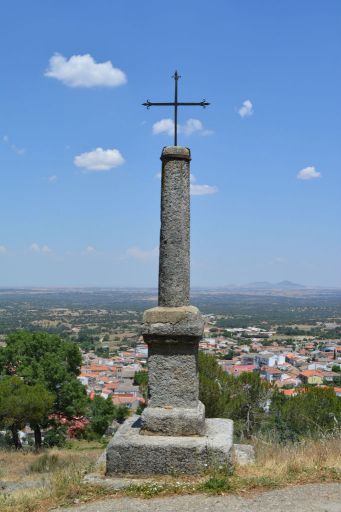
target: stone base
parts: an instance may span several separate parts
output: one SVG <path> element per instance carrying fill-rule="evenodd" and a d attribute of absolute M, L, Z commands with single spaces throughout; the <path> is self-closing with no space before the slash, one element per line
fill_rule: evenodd
<path fill-rule="evenodd" d="M 141 417 L 142 423 L 141 425 L 142 429 L 141 433 L 147 435 L 151 433 L 152 435 L 177 436 L 187 436 L 204 435 L 205 431 L 205 407 L 200 401 L 197 408 L 175 408 L 148 407 L 144 409 Z"/>
<path fill-rule="evenodd" d="M 125 474 L 136 475 L 171 474 L 199 474 L 211 467 L 228 466 L 232 464 L 233 433 L 233 421 L 226 419 L 205 419 L 205 432 L 203 436 L 177 436 L 141 435 L 141 418 L 135 415 L 127 419 L 118 430 L 108 446 L 106 458 L 107 462 L 106 475 Z"/>

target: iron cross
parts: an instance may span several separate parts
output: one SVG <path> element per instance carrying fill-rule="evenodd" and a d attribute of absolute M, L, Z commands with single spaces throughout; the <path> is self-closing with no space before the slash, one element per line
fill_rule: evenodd
<path fill-rule="evenodd" d="M 148 100 L 143 104 L 148 109 L 152 106 L 174 106 L 174 145 L 177 146 L 177 130 L 178 106 L 200 106 L 204 108 L 210 104 L 205 99 L 200 102 L 178 102 L 178 81 L 181 77 L 176 70 L 173 76 L 175 83 L 175 89 L 174 102 L 151 102 Z"/>

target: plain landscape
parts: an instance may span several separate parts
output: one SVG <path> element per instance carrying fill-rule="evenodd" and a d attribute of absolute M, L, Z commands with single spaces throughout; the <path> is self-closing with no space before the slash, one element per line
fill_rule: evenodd
<path fill-rule="evenodd" d="M 59 442 L 44 443 L 37 451 L 28 430 L 21 449 L 15 453 L 16 465 L 12 464 L 14 449 L 8 436 L 2 440 L 0 481 L 2 486 L 1 505 L 3 511 L 44 511 L 59 505 L 78 505 L 106 498 L 122 499 L 126 496 L 147 498 L 201 493 L 245 496 L 249 493 L 308 483 L 339 482 L 341 478 L 339 428 L 322 418 L 318 429 L 295 424 L 290 431 L 283 423 L 291 418 L 282 408 L 281 399 L 272 395 L 273 412 L 263 407 L 271 385 L 283 397 L 298 394 L 307 367 L 315 367 L 322 380 L 309 386 L 305 397 L 321 400 L 314 392 L 326 387 L 340 393 L 340 358 L 335 351 L 341 344 L 341 290 L 304 287 L 290 282 L 276 284 L 256 283 L 243 287 L 223 287 L 219 289 L 193 289 L 191 302 L 200 308 L 205 318 L 204 337 L 200 345 L 201 397 L 207 403 L 206 410 L 209 416 L 233 417 L 236 425 L 236 442 L 251 443 L 255 449 L 255 463 L 247 466 L 236 464 L 234 472 L 215 471 L 199 477 L 177 476 L 150 478 L 119 491 L 85 482 L 84 475 L 95 471 L 103 477 L 105 466 L 95 464 L 110 439 L 107 428 L 112 422 L 116 425 L 146 403 L 146 352 L 139 332 L 143 311 L 157 303 L 157 291 L 153 289 L 111 289 L 21 288 L 0 290 L 0 332 L 2 347 L 5 351 L 7 336 L 14 332 L 39 333 L 75 343 L 81 349 L 82 359 L 79 378 L 89 394 L 96 393 L 103 402 L 111 400 L 118 407 L 126 407 L 121 416 L 112 410 L 105 418 L 103 430 L 81 426 L 76 436 L 68 434 L 58 448 Z M 236 407 L 250 407 L 247 395 L 232 408 L 229 389 L 242 390 L 244 375 L 251 376 L 248 385 L 259 391 L 251 399 L 257 401 L 251 427 L 236 411 Z M 222 399 L 206 380 L 211 381 L 218 378 L 226 393 Z M 127 373 L 123 381 L 114 374 L 110 361 Z M 296 406 L 307 407 L 307 414 L 317 415 L 308 400 Z M 290 353 L 300 358 L 297 365 L 290 360 Z M 257 366 L 257 357 L 267 360 Z M 119 385 L 115 388 L 115 382 L 123 382 L 122 392 Z M 204 357 L 212 358 L 218 366 L 212 367 L 211 360 Z M 271 366 L 273 358 L 277 358 L 275 366 Z M 281 414 L 279 425 L 276 414 Z"/>

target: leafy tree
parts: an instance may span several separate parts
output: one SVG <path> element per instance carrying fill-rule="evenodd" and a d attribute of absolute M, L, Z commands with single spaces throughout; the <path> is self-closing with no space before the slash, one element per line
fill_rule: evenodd
<path fill-rule="evenodd" d="M 207 417 L 227 417 L 226 412 L 226 394 L 228 390 L 228 376 L 217 363 L 216 358 L 203 352 L 199 352 L 199 392 L 200 400 L 204 403 Z"/>
<path fill-rule="evenodd" d="M 116 419 L 119 423 L 123 423 L 125 419 L 129 416 L 129 408 L 125 405 L 120 405 L 116 406 L 114 419 Z"/>
<path fill-rule="evenodd" d="M 232 386 L 227 409 L 231 418 L 237 423 L 236 426 L 240 425 L 240 434 L 250 438 L 255 431 L 260 428 L 265 416 L 265 412 L 270 400 L 273 391 L 271 385 L 267 382 L 261 379 L 259 373 L 243 373 L 236 378 L 230 376 Z"/>
<path fill-rule="evenodd" d="M 96 395 L 90 402 L 89 410 L 90 409 L 89 415 L 90 424 L 87 430 L 93 432 L 99 436 L 103 436 L 114 418 L 116 414 L 116 409 L 110 398 L 105 399 L 102 397 Z"/>
<path fill-rule="evenodd" d="M 32 386 L 40 384 L 46 387 L 55 397 L 53 408 L 53 412 L 61 413 L 69 417 L 83 414 L 86 410 L 88 402 L 85 387 L 78 381 L 77 376 L 80 372 L 81 360 L 81 353 L 77 345 L 69 341 L 61 340 L 58 336 L 42 332 L 18 331 L 7 336 L 5 347 L 0 348 L 0 373 L 4 375 L 16 375 L 21 378 L 25 384 Z M 40 423 L 35 424 L 37 439 L 39 439 Z"/>
<path fill-rule="evenodd" d="M 140 391 L 145 400 L 146 403 L 148 399 L 148 372 L 146 371 L 139 371 L 135 373 L 134 378 L 134 384 L 138 385 L 140 389 Z"/>
<path fill-rule="evenodd" d="M 39 383 L 32 386 L 26 386 L 24 401 L 26 409 L 26 418 L 31 427 L 34 431 L 35 445 L 35 449 L 40 449 L 42 444 L 41 426 L 47 425 L 48 415 L 52 410 L 55 399 L 55 395 L 49 391 L 47 389 L 43 384 Z"/>
<path fill-rule="evenodd" d="M 64 425 L 56 424 L 53 428 L 45 432 L 44 437 L 43 445 L 46 447 L 57 447 L 61 448 L 65 446 L 66 442 L 67 434 L 67 427 Z"/>
<path fill-rule="evenodd" d="M 227 360 L 232 360 L 235 355 L 234 351 L 231 349 L 229 349 L 227 353 L 222 357 L 222 359 Z"/>
<path fill-rule="evenodd" d="M 18 433 L 28 422 L 33 429 L 35 436 L 35 445 L 37 449 L 41 447 L 41 435 L 39 426 L 47 421 L 48 415 L 52 408 L 54 399 L 54 395 L 50 392 L 40 383 L 31 386 L 24 383 L 22 379 L 17 376 L 5 376 L 0 381 L 0 424 L 11 431 L 14 444 L 16 448 L 21 448 L 21 444 Z"/>
<path fill-rule="evenodd" d="M 333 388 L 310 387 L 303 390 L 297 396 L 291 397 L 285 397 L 280 393 L 276 393 L 273 398 L 270 409 L 272 424 L 279 435 L 279 439 L 283 441 L 290 440 L 297 440 L 303 437 L 309 436 L 318 437 L 322 435 L 334 433 L 340 429 L 341 417 L 341 402 L 335 393 Z"/>
<path fill-rule="evenodd" d="M 109 348 L 107 347 L 100 347 L 102 346 L 95 348 L 95 352 L 96 356 L 100 357 L 104 357 L 105 358 L 109 357 Z"/>
<path fill-rule="evenodd" d="M 237 377 L 226 374 L 218 364 L 215 357 L 201 352 L 199 355 L 199 392 L 200 398 L 205 405 L 207 417 L 226 417 L 234 420 L 236 429 L 241 437 L 249 437 L 260 427 L 265 416 L 265 412 L 267 405 L 272 393 L 272 387 L 266 382 L 261 379 L 258 373 L 243 373 Z"/>

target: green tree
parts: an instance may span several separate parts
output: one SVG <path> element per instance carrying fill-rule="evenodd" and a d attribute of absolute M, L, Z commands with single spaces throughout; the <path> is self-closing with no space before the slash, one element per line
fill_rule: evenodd
<path fill-rule="evenodd" d="M 200 400 L 204 403 L 207 417 L 227 417 L 226 412 L 226 394 L 228 391 L 228 377 L 227 375 L 218 364 L 215 357 L 203 352 L 199 352 L 199 394 Z"/>
<path fill-rule="evenodd" d="M 125 419 L 129 416 L 129 408 L 125 405 L 117 405 L 115 409 L 115 414 L 114 419 L 116 419 L 119 423 L 123 423 Z"/>
<path fill-rule="evenodd" d="M 47 389 L 43 384 L 39 383 L 32 386 L 26 386 L 26 395 L 24 398 L 26 409 L 26 416 L 27 420 L 34 432 L 35 444 L 35 449 L 40 449 L 42 444 L 41 427 L 46 426 L 48 419 L 48 414 L 52 411 L 55 400 L 55 395 L 49 391 Z"/>
<path fill-rule="evenodd" d="M 138 385 L 141 393 L 144 398 L 145 402 L 146 403 L 147 403 L 148 397 L 148 372 L 146 371 L 139 371 L 135 373 L 134 378 L 134 384 Z"/>
<path fill-rule="evenodd" d="M 289 397 L 285 397 L 280 393 L 276 393 L 273 398 L 270 409 L 272 424 L 274 428 L 280 435 L 280 440 L 284 441 L 289 440 L 297 440 L 303 437 L 319 437 L 322 435 L 330 434 L 340 430 L 341 418 L 341 402 L 337 396 L 333 388 L 310 387 L 299 392 L 297 396 Z"/>
<path fill-rule="evenodd" d="M 74 343 L 60 339 L 58 336 L 42 332 L 18 331 L 7 336 L 5 347 L 0 348 L 0 374 L 5 375 L 16 375 L 22 378 L 24 383 L 31 386 L 38 384 L 45 386 L 55 397 L 53 408 L 53 412 L 65 414 L 69 418 L 75 415 L 83 415 L 88 407 L 88 401 L 85 388 L 77 379 L 80 369 L 82 359 L 79 347 Z M 40 426 L 38 422 L 35 427 L 37 431 L 37 440 L 39 437 Z"/>
<path fill-rule="evenodd" d="M 35 446 L 37 450 L 41 447 L 41 438 L 40 425 L 46 423 L 49 413 L 52 409 L 54 400 L 54 395 L 50 392 L 40 383 L 31 386 L 24 383 L 22 379 L 17 376 L 5 376 L 0 381 L 0 424 L 11 431 L 14 444 L 16 448 L 21 448 L 21 443 L 17 432 L 28 423 L 34 431 L 35 437 Z"/>
<path fill-rule="evenodd" d="M 261 379 L 259 373 L 243 373 L 236 378 L 229 376 L 232 381 L 231 391 L 229 398 L 227 410 L 229 415 L 236 423 L 240 425 L 240 435 L 250 438 L 254 432 L 260 428 L 265 418 L 265 412 L 267 408 L 273 392 L 272 386 L 267 382 Z"/>
<path fill-rule="evenodd" d="M 90 402 L 89 410 L 90 408 L 89 416 L 90 424 L 87 430 L 94 433 L 99 436 L 103 436 L 114 418 L 116 413 L 116 409 L 111 400 L 110 397 L 106 399 L 100 396 L 95 396 Z"/>
<path fill-rule="evenodd" d="M 243 373 L 237 377 L 226 374 L 218 364 L 214 356 L 200 352 L 199 355 L 199 393 L 200 399 L 205 405 L 207 417 L 223 417 L 232 419 L 235 423 L 236 432 L 242 437 L 250 437 L 261 425 L 265 417 L 265 411 L 269 400 L 272 394 L 272 388 L 267 382 L 262 380 L 258 373 Z"/>

